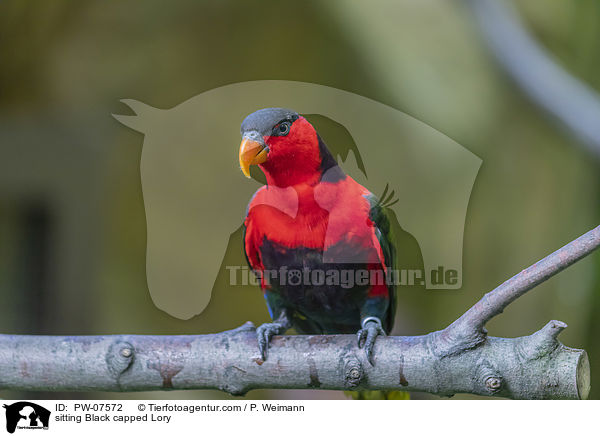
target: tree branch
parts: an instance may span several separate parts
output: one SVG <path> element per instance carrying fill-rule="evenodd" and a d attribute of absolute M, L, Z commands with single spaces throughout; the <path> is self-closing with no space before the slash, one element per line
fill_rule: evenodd
<path fill-rule="evenodd" d="M 583 235 L 514 276 L 484 296 L 458 319 L 443 331 L 442 338 L 447 344 L 446 353 L 452 353 L 457 346 L 459 350 L 467 344 L 474 347 L 485 340 L 486 332 L 484 327 L 487 322 L 500 313 L 512 302 L 530 290 L 589 254 L 600 246 L 600 226 Z"/>
<path fill-rule="evenodd" d="M 374 365 L 370 365 L 356 345 L 356 337 L 352 335 L 306 336 L 277 336 L 273 338 L 267 361 L 263 362 L 259 356 L 254 326 L 249 322 L 237 329 L 216 334 L 192 336 L 149 336 L 127 335 L 101 336 L 40 336 L 0 335 L 0 389 L 64 391 L 128 391 L 186 389 L 219 389 L 238 396 L 257 388 L 355 390 L 397 390 L 422 391 L 447 396 L 464 393 L 515 398 L 559 398 L 586 399 L 590 388 L 590 369 L 586 352 L 564 346 L 556 338 L 567 325 L 559 321 L 551 321 L 539 331 L 529 336 L 514 338 L 487 337 L 484 324 L 518 297 L 542 282 L 590 253 L 600 245 L 600 226 L 521 272 L 486 295 L 446 329 L 423 336 L 378 338 L 375 346 Z"/>
<path fill-rule="evenodd" d="M 518 16 L 506 1 L 498 0 L 465 0 L 477 19 L 481 31 L 488 46 L 500 65 L 533 102 L 555 118 L 575 136 L 596 158 L 600 158 L 600 96 L 594 89 L 571 74 L 558 64 L 549 52 L 536 42 L 523 26 Z"/>

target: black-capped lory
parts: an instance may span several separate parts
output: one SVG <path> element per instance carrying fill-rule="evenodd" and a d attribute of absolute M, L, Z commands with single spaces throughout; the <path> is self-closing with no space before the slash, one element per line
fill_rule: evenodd
<path fill-rule="evenodd" d="M 373 347 L 377 337 L 389 333 L 393 326 L 396 302 L 395 281 L 388 278 L 395 266 L 396 251 L 392 243 L 390 222 L 385 209 L 371 192 L 344 173 L 320 136 L 306 118 L 291 110 L 279 108 L 266 108 L 250 114 L 241 125 L 242 140 L 239 152 L 241 171 L 250 178 L 250 165 L 258 165 L 266 177 L 267 185 L 259 188 L 249 203 L 244 224 L 244 248 L 249 265 L 259 277 L 262 290 L 273 322 L 257 327 L 258 344 L 262 358 L 266 359 L 270 339 L 273 335 L 282 334 L 291 327 L 303 334 L 333 334 L 358 333 L 358 348 L 364 348 L 368 360 L 373 364 Z"/>

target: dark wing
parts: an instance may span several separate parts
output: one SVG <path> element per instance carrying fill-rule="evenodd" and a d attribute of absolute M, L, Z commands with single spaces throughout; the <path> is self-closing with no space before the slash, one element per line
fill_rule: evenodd
<path fill-rule="evenodd" d="M 394 238 L 393 229 L 390 220 L 395 219 L 395 215 L 388 210 L 375 195 L 370 194 L 366 197 L 370 204 L 370 210 L 369 217 L 375 226 L 375 232 L 383 253 L 385 265 L 388 271 L 397 269 L 397 253 L 394 244 Z M 389 307 L 386 320 L 382 320 L 384 329 L 389 333 L 394 324 L 397 300 L 396 289 L 396 285 L 391 281 L 388 285 L 389 303 Z"/>

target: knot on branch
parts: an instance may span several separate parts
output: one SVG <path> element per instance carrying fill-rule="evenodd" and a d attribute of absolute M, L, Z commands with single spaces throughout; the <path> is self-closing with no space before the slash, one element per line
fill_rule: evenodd
<path fill-rule="evenodd" d="M 249 391 L 249 386 L 242 381 L 244 377 L 240 377 L 241 375 L 245 375 L 246 371 L 234 365 L 225 368 L 225 376 L 222 381 L 222 382 L 218 387 L 218 389 L 229 394 L 233 396 L 243 396 Z"/>
<path fill-rule="evenodd" d="M 106 357 L 107 366 L 110 374 L 118 380 L 119 376 L 123 373 L 130 367 L 134 360 L 134 347 L 128 342 L 119 340 L 112 343 L 109 348 Z"/>
<path fill-rule="evenodd" d="M 344 366 L 344 383 L 347 388 L 354 388 L 358 386 L 362 380 L 364 376 L 364 371 L 362 365 L 356 356 L 353 355 L 346 358 Z"/>
<path fill-rule="evenodd" d="M 545 325 L 542 329 L 529 336 L 523 337 L 517 344 L 518 353 L 524 360 L 533 360 L 547 355 L 554 351 L 560 344 L 557 338 L 560 333 L 567 327 L 566 323 L 556 320 L 552 320 Z"/>
<path fill-rule="evenodd" d="M 486 379 L 485 384 L 486 388 L 492 393 L 496 393 L 497 392 L 501 389 L 502 385 L 502 379 L 501 377 L 497 377 L 491 376 Z"/>
<path fill-rule="evenodd" d="M 487 360 L 481 360 L 477 362 L 477 379 L 483 388 L 483 391 L 492 394 L 496 394 L 502 389 L 503 385 L 503 377 L 499 373 L 496 367 Z"/>

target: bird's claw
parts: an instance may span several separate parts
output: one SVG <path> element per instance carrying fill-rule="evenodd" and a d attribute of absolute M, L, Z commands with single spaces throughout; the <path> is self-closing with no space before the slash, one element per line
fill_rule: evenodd
<path fill-rule="evenodd" d="M 367 359 L 372 366 L 373 364 L 373 349 L 377 336 L 386 336 L 386 334 L 379 319 L 374 317 L 369 317 L 363 321 L 363 328 L 357 332 L 358 348 L 364 348 Z"/>
<path fill-rule="evenodd" d="M 258 345 L 262 360 L 265 361 L 267 356 L 267 352 L 271 338 L 275 335 L 280 334 L 285 330 L 284 326 L 278 323 L 265 323 L 258 327 L 256 330 Z"/>

